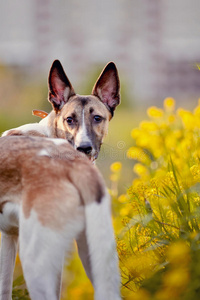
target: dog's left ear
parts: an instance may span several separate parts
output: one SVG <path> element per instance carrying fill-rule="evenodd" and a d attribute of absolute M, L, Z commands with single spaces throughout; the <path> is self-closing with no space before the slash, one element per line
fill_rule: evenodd
<path fill-rule="evenodd" d="M 106 106 L 109 110 L 113 116 L 114 111 L 117 105 L 119 105 L 120 101 L 120 83 L 117 69 L 114 63 L 110 61 L 103 70 L 94 86 L 92 91 L 92 95 L 94 95 L 98 97 Z"/>
<path fill-rule="evenodd" d="M 74 90 L 68 78 L 65 73 L 63 68 L 59 60 L 55 60 L 52 65 L 49 74 L 48 82 L 49 86 L 49 99 L 48 99 L 51 103 L 55 111 L 58 112 L 68 100 L 71 96 L 75 94 Z"/>

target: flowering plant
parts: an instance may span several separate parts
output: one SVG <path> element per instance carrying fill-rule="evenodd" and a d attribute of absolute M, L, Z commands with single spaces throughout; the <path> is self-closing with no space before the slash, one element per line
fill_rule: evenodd
<path fill-rule="evenodd" d="M 128 158 L 135 161 L 133 171 L 137 176 L 133 181 L 132 185 L 125 194 L 118 196 L 120 204 L 120 216 L 113 221 L 118 235 L 117 243 L 122 277 L 122 291 L 125 299 L 169 299 L 198 299 L 200 295 L 200 221 L 200 198 L 199 194 L 200 186 L 200 104 L 192 111 L 188 111 L 181 108 L 175 110 L 175 100 L 171 98 L 166 98 L 163 109 L 151 107 L 147 110 L 148 120 L 140 123 L 139 127 L 132 130 L 131 135 L 134 141 L 127 153 Z M 115 186 L 121 168 L 116 168 L 116 163 L 111 166 L 112 173 L 111 178 L 115 179 Z M 113 195 L 117 196 L 116 189 Z"/>

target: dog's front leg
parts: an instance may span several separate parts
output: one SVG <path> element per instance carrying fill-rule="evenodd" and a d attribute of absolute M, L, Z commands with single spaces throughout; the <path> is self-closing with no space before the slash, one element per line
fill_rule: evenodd
<path fill-rule="evenodd" d="M 2 232 L 1 237 L 1 241 L 0 262 L 0 299 L 3 300 L 10 300 L 12 296 L 12 290 L 13 274 L 17 249 L 18 237 L 16 236 L 8 235 Z"/>
<path fill-rule="evenodd" d="M 82 264 L 88 277 L 93 284 L 93 282 L 91 270 L 91 265 L 90 261 L 89 250 L 86 237 L 86 233 L 85 230 L 83 230 L 76 240 L 78 249 L 79 256 L 82 262 Z"/>

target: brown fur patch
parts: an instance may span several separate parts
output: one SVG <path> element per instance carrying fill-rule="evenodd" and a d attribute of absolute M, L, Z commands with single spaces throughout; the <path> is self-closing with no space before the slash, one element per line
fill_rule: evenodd
<path fill-rule="evenodd" d="M 84 155 L 73 149 L 67 142 L 59 145 L 50 139 L 35 137 L 8 136 L 0 138 L 0 206 L 5 201 L 22 201 L 23 209 L 26 218 L 28 218 L 33 208 L 36 212 L 40 221 L 44 226 L 48 226 L 59 229 L 64 226 L 67 219 L 74 218 L 78 207 L 89 204 L 94 201 L 100 201 L 104 194 L 105 189 L 103 181 L 98 171 Z M 11 198 L 15 193 L 15 199 Z"/>
<path fill-rule="evenodd" d="M 14 130 L 9 130 L 7 134 L 7 136 L 11 136 L 14 135 L 18 136 L 22 136 L 23 134 L 20 130 L 12 129 Z"/>
<path fill-rule="evenodd" d="M 45 135 L 38 132 L 39 131 L 34 130 L 30 130 L 25 132 L 25 131 L 23 132 L 19 130 L 15 129 L 13 130 L 7 131 L 9 132 L 5 135 L 8 136 L 32 136 L 45 137 Z"/>

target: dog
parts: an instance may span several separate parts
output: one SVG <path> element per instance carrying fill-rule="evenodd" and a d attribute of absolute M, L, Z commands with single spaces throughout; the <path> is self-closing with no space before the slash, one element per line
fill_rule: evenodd
<path fill-rule="evenodd" d="M 37 137 L 19 136 L 0 137 L 0 228 L 2 232 L 1 241 L 0 270 L 0 300 L 10 300 L 12 292 L 12 278 L 18 241 L 19 238 L 19 251 L 24 277 L 32 300 L 46 299 L 50 300 L 59 299 L 60 293 L 62 266 L 65 254 L 69 250 L 73 239 L 77 239 L 79 245 L 81 245 L 79 253 L 88 276 L 94 287 L 96 300 L 120 300 L 119 285 L 120 281 L 115 243 L 110 212 L 110 200 L 101 175 L 92 163 L 86 158 L 84 154 L 74 149 L 66 140 Z"/>
<path fill-rule="evenodd" d="M 23 164 L 18 158 L 26 158 L 30 163 L 31 157 L 28 153 L 33 153 L 32 162 L 29 167 L 33 174 L 42 174 L 44 166 L 44 161 L 50 157 L 59 179 L 54 189 L 55 191 L 51 196 L 51 189 L 54 185 L 54 180 L 51 178 L 48 184 L 45 180 L 34 182 L 33 191 L 41 190 L 41 194 L 31 201 L 33 208 L 35 200 L 40 208 L 39 199 L 45 199 L 54 197 L 54 201 L 46 201 L 47 205 L 55 204 L 55 216 L 63 208 L 56 205 L 55 198 L 60 198 L 60 190 L 67 193 L 67 186 L 73 186 L 75 196 L 70 195 L 72 199 L 64 202 L 66 206 L 71 205 L 71 201 L 79 196 L 79 203 L 84 204 L 81 208 L 77 205 L 75 210 L 82 210 L 82 217 L 77 212 L 77 232 L 75 223 L 70 229 L 63 230 L 57 241 L 63 245 L 60 251 L 66 250 L 66 244 L 61 236 L 65 235 L 67 240 L 76 238 L 79 254 L 86 272 L 95 289 L 95 299 L 101 300 L 106 299 L 120 299 L 119 286 L 119 276 L 113 232 L 110 220 L 109 200 L 94 201 L 89 205 L 85 205 L 86 199 L 82 195 L 86 186 L 93 186 L 94 196 L 90 194 L 89 198 L 94 198 L 97 191 L 95 187 L 104 185 L 97 183 L 100 177 L 97 170 L 93 180 L 83 181 L 82 192 L 78 186 L 81 179 L 79 175 L 83 172 L 80 161 L 86 161 L 82 156 L 73 166 L 74 173 L 78 177 L 72 181 L 68 176 L 63 188 L 61 186 L 63 172 L 59 168 L 63 163 L 69 171 L 71 164 L 71 159 L 65 159 L 72 154 L 75 156 L 82 153 L 88 157 L 91 161 L 95 161 L 98 156 L 103 139 L 107 132 L 108 124 L 114 113 L 115 108 L 120 103 L 119 88 L 119 78 L 115 64 L 111 62 L 105 67 L 94 86 L 90 96 L 81 96 L 76 94 L 59 61 L 55 60 L 52 65 L 49 75 L 49 99 L 54 109 L 38 123 L 28 124 L 6 131 L 0 140 L 0 147 L 3 142 L 1 153 L 5 153 L 1 161 L 9 161 L 10 152 L 14 145 L 15 160 L 13 160 L 11 170 L 8 165 L 0 171 L 4 182 L 1 184 L 3 197 L 0 196 L 0 228 L 2 232 L 2 240 L 0 278 L 0 294 L 3 300 L 11 299 L 12 274 L 13 272 L 19 229 L 20 253 L 22 264 L 29 291 L 32 299 L 59 299 L 61 274 L 61 262 L 58 263 L 58 267 L 49 265 L 50 275 L 44 277 L 40 284 L 37 267 L 34 276 L 30 275 L 31 265 L 35 258 L 38 263 L 42 263 L 44 256 L 45 252 L 37 259 L 34 249 L 38 247 L 34 243 L 35 239 L 43 242 L 43 238 L 36 231 L 42 232 L 43 224 L 39 222 L 39 217 L 32 208 L 27 218 L 24 212 L 24 206 L 30 196 L 31 192 L 25 195 L 26 200 L 15 192 L 15 179 L 22 182 L 19 194 L 31 185 L 32 178 L 30 174 L 28 184 L 25 175 L 19 172 L 21 180 L 17 175 L 19 166 L 23 169 Z M 104 238 L 103 227 L 107 231 L 108 242 L 102 250 L 95 238 L 97 232 Z M 51 227 L 46 229 L 48 239 L 53 241 L 53 237 L 58 235 L 50 231 L 56 229 Z M 52 167 L 46 164 L 46 179 L 52 172 Z M 27 236 L 36 222 L 36 228 L 31 239 Z M 94 229 L 93 234 L 89 234 L 87 224 L 91 218 L 90 226 Z M 24 226 L 26 229 L 25 238 L 20 236 Z M 11 184 L 5 184 L 5 176 L 10 179 Z M 109 199 L 104 186 L 104 194 L 103 199 Z M 95 227 L 95 218 L 101 218 L 101 225 L 97 222 Z M 20 143 L 27 145 L 27 148 L 20 149 Z M 90 169 L 88 161 L 84 170 Z M 94 212 L 86 212 L 94 206 Z M 61 162 L 56 166 L 58 155 Z M 50 187 L 44 189 L 44 196 L 42 185 Z M 70 155 L 67 150 L 71 143 Z M 53 154 L 48 148 L 54 147 Z M 107 203 L 101 209 L 101 203 Z M 48 290 L 48 285 L 52 285 L 52 289 Z M 5 187 L 8 191 L 4 197 Z M 112 246 L 112 255 L 110 249 L 108 245 Z M 36 144 L 38 151 L 34 152 Z M 38 163 L 38 153 L 41 164 Z M 51 269 L 56 269 L 55 274 Z M 48 209 L 46 215 L 48 219 Z M 96 212 L 96 217 L 92 219 Z M 66 236 L 70 231 L 69 237 Z M 41 272 L 45 271 L 42 267 Z"/>
<path fill-rule="evenodd" d="M 120 102 L 120 83 L 117 68 L 113 62 L 108 63 L 103 70 L 93 87 L 91 95 L 85 96 L 76 94 L 68 78 L 65 73 L 60 61 L 56 60 L 55 59 L 50 70 L 48 79 L 49 93 L 48 99 L 53 108 L 49 114 L 38 123 L 27 124 L 11 130 L 4 132 L 2 136 L 13 135 L 41 136 L 45 137 L 58 138 L 66 139 L 74 148 L 85 153 L 93 161 L 97 159 L 103 139 L 107 133 L 108 127 L 108 123 L 113 116 L 115 109 Z"/>

